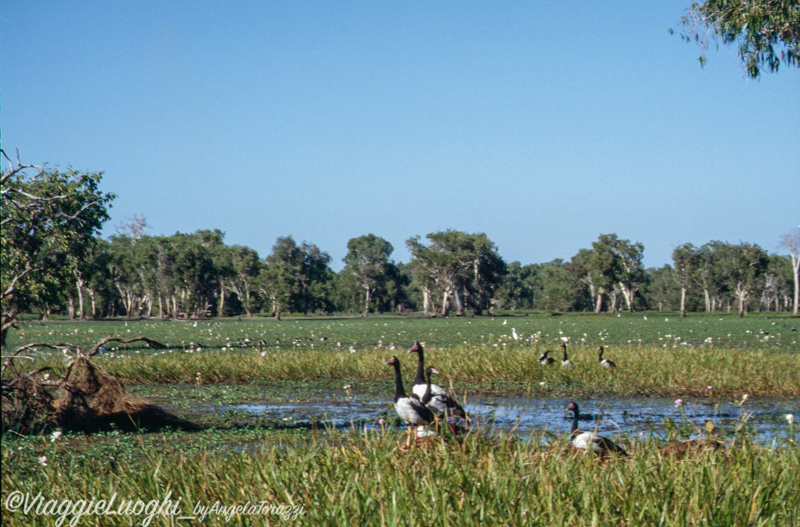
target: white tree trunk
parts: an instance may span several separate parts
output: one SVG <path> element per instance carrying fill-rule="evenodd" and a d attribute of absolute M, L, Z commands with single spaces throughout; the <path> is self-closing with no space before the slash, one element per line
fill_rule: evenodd
<path fill-rule="evenodd" d="M 453 294 L 456 305 L 457 315 L 461 317 L 464 313 L 463 303 L 462 303 L 458 290 L 456 289 Z"/>
<path fill-rule="evenodd" d="M 80 273 L 76 270 L 76 283 L 78 295 L 78 311 L 77 315 L 80 321 L 85 319 L 84 308 L 84 302 L 83 291 L 82 289 L 85 281 L 81 278 Z"/>
<path fill-rule="evenodd" d="M 447 316 L 449 312 L 448 301 L 449 303 L 450 290 L 446 288 L 442 295 L 441 315 L 443 316 Z"/>
<path fill-rule="evenodd" d="M 739 311 L 738 315 L 740 318 L 744 316 L 745 310 L 745 305 L 746 299 L 748 295 L 748 291 L 744 290 L 741 285 L 737 285 L 736 292 L 736 296 L 738 297 L 739 305 Z"/>
<path fill-rule="evenodd" d="M 681 317 L 685 317 L 686 315 L 686 288 L 682 286 L 681 291 L 681 298 L 680 309 Z"/>
<path fill-rule="evenodd" d="M 93 320 L 97 317 L 96 294 L 94 290 L 94 289 L 89 288 L 88 291 L 90 299 L 91 307 L 91 314 Z"/>
<path fill-rule="evenodd" d="M 794 315 L 798 315 L 799 310 L 798 310 L 800 302 L 800 255 L 792 254 L 791 259 L 794 272 L 794 289 L 793 312 Z"/>
<path fill-rule="evenodd" d="M 595 309 L 595 313 L 599 314 L 601 312 L 602 308 L 603 293 L 602 290 L 599 290 L 596 298 Z"/>
<path fill-rule="evenodd" d="M 629 312 L 633 312 L 633 298 L 635 290 L 629 288 L 624 284 L 620 282 L 619 286 L 624 298 Z"/>

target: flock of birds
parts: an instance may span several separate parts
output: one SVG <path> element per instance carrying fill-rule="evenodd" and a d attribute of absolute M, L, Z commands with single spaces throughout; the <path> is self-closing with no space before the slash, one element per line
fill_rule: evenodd
<path fill-rule="evenodd" d="M 605 347 L 601 346 L 598 348 L 599 354 L 599 364 L 606 369 L 612 369 L 616 368 L 616 364 L 611 360 L 603 357 Z M 563 357 L 561 363 L 562 367 L 573 367 L 574 363 L 567 357 L 567 342 L 563 340 L 560 346 L 562 349 Z M 557 361 L 549 356 L 550 351 L 548 350 L 541 354 L 539 358 L 540 365 L 547 366 L 554 364 Z"/>
<path fill-rule="evenodd" d="M 448 419 L 452 417 L 459 417 L 469 423 L 469 417 L 463 407 L 440 386 L 431 382 L 431 374 L 440 374 L 433 366 L 424 366 L 424 349 L 417 341 L 408 353 L 418 353 L 417 371 L 411 394 L 407 395 L 404 388 L 399 359 L 395 356 L 385 363 L 394 367 L 395 383 L 394 406 L 398 415 L 408 428 L 406 448 L 410 448 L 416 430 L 417 435 L 427 427 L 437 425 L 441 422 L 447 423 L 453 429 L 454 425 Z M 565 410 L 573 413 L 573 417 L 570 438 L 572 445 L 579 450 L 605 455 L 611 453 L 627 456 L 624 449 L 607 438 L 592 432 L 580 432 L 578 425 L 579 415 L 579 406 L 571 401 Z M 604 350 L 602 346 L 598 348 L 600 365 L 609 369 L 616 368 L 614 362 L 603 357 Z M 571 367 L 575 365 L 567 357 L 567 341 L 561 343 L 563 358 L 561 362 L 563 367 Z M 555 364 L 555 359 L 548 357 L 548 352 L 544 352 L 539 359 L 540 365 L 547 366 Z"/>

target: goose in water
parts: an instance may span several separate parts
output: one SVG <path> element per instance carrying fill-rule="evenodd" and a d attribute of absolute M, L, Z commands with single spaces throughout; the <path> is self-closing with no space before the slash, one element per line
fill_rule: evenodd
<path fill-rule="evenodd" d="M 571 402 L 565 410 L 573 412 L 573 418 L 570 436 L 571 441 L 574 447 L 588 452 L 592 452 L 604 455 L 611 453 L 616 453 L 627 457 L 626 451 L 612 441 L 593 432 L 580 432 L 578 427 L 579 411 L 578 405 L 574 402 Z"/>
<path fill-rule="evenodd" d="M 432 399 L 429 405 L 438 415 L 455 415 L 466 419 L 467 415 L 463 408 L 451 397 L 450 397 L 445 389 L 436 384 L 430 384 L 430 391 L 432 395 Z M 407 353 L 418 353 L 418 364 L 412 392 L 422 400 L 428 388 L 428 382 L 425 375 L 424 356 L 424 351 L 419 342 L 415 342 L 413 347 Z"/>
<path fill-rule="evenodd" d="M 418 397 L 414 394 L 410 397 L 406 395 L 403 386 L 399 360 L 394 356 L 385 364 L 394 366 L 395 374 L 395 392 L 393 400 L 396 411 L 398 415 L 406 424 L 408 428 L 408 433 L 406 447 L 410 447 L 412 434 L 415 426 L 426 426 L 434 422 L 435 417 L 431 409 L 424 405 Z"/>

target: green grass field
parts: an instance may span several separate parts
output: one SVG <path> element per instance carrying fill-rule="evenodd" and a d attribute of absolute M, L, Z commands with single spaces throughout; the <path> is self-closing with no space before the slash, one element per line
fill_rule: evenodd
<path fill-rule="evenodd" d="M 606 316 L 585 315 L 431 319 L 406 317 L 328 318 L 284 320 L 242 319 L 189 322 L 155 321 L 27 324 L 10 338 L 8 350 L 27 342 L 68 343 L 88 348 L 110 334 L 124 339 L 143 335 L 169 346 L 167 350 L 152 350 L 142 343 L 125 344 L 109 343 L 108 352 L 98 359 L 107 369 L 131 383 L 239 383 L 257 381 L 347 382 L 392 380 L 383 363 L 394 354 L 406 362 L 406 351 L 416 340 L 425 344 L 427 362 L 442 370 L 446 380 L 466 384 L 472 391 L 507 391 L 561 395 L 701 395 L 710 384 L 717 394 L 800 397 L 800 348 L 797 329 L 800 319 L 696 315 L 685 318 L 650 313 L 646 315 Z M 561 338 L 569 338 L 570 359 L 577 365 L 573 370 L 539 368 L 538 355 L 547 349 L 558 360 Z M 28 354 L 38 359 L 36 366 L 47 365 L 59 373 L 65 365 L 62 352 L 43 349 Z M 601 345 L 620 368 L 611 375 L 597 367 L 597 347 Z M 252 340 L 247 348 L 239 344 L 245 339 Z M 411 361 L 403 369 L 413 373 Z"/>
<path fill-rule="evenodd" d="M 67 434 L 58 438 L 5 436 L 2 443 L 3 525 L 154 525 L 230 524 L 235 525 L 572 525 L 800 525 L 800 452 L 792 423 L 781 440 L 763 445 L 743 426 L 725 439 L 725 449 L 692 453 L 683 458 L 669 457 L 660 450 L 671 438 L 620 437 L 631 457 L 602 460 L 569 451 L 566 433 L 521 440 L 514 435 L 475 429 L 459 442 L 444 436 L 403 451 L 404 431 L 390 423 L 379 430 L 357 426 L 347 430 L 287 426 L 266 421 L 248 426 L 229 426 L 220 420 L 211 428 L 197 432 Z M 69 343 L 89 348 L 109 334 L 124 338 L 144 336 L 171 346 L 165 350 L 113 344 L 96 362 L 127 381 L 137 392 L 192 385 L 212 400 L 224 398 L 236 383 L 303 387 L 322 383 L 367 381 L 391 386 L 391 373 L 384 363 L 393 353 L 402 359 L 407 382 L 415 367 L 406 350 L 417 340 L 426 344 L 426 361 L 443 371 L 442 385 L 451 381 L 465 391 L 528 394 L 534 397 L 652 395 L 708 396 L 707 385 L 717 394 L 737 398 L 741 395 L 800 398 L 800 347 L 797 342 L 799 319 L 694 315 L 682 320 L 672 315 L 650 313 L 618 316 L 583 315 L 434 319 L 404 317 L 222 320 L 190 322 L 144 321 L 28 323 L 10 337 L 8 351 L 28 342 Z M 542 368 L 535 359 L 544 349 L 556 350 L 562 337 L 569 337 L 574 369 Z M 64 353 L 39 348 L 25 367 L 52 366 L 55 374 L 64 369 Z M 598 366 L 595 348 L 601 344 L 619 368 L 609 373 Z M 97 515 L 98 499 L 112 503 L 115 514 Z M 93 514 L 75 512 L 82 500 L 95 503 Z M 255 341 L 245 348 L 238 344 L 245 337 Z M 21 500 L 27 497 L 32 508 L 26 513 Z M 154 514 L 158 504 L 173 506 Z"/>

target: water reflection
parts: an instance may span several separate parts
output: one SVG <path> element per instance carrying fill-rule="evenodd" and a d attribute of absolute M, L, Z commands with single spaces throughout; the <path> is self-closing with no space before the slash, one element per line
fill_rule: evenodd
<path fill-rule="evenodd" d="M 786 414 L 800 415 L 800 401 L 750 398 L 743 406 L 731 401 L 705 399 L 689 400 L 683 407 L 684 417 L 672 398 L 650 397 L 582 399 L 578 401 L 581 410 L 580 425 L 582 430 L 596 430 L 606 435 L 621 433 L 632 435 L 663 434 L 670 419 L 679 426 L 685 420 L 702 429 L 706 420 L 729 433 L 746 421 L 757 434 L 760 441 L 766 442 L 789 435 L 789 428 L 785 418 Z M 324 398 L 316 400 L 274 404 L 252 403 L 213 407 L 216 412 L 233 411 L 263 417 L 301 422 L 317 422 L 328 426 L 343 427 L 356 423 L 377 428 L 379 419 L 396 419 L 390 398 L 354 396 L 350 398 Z M 524 439 L 548 432 L 562 434 L 569 431 L 572 417 L 564 411 L 569 401 L 565 399 L 539 399 L 523 397 L 475 396 L 466 398 L 466 407 L 471 417 L 491 430 L 510 431 Z"/>

